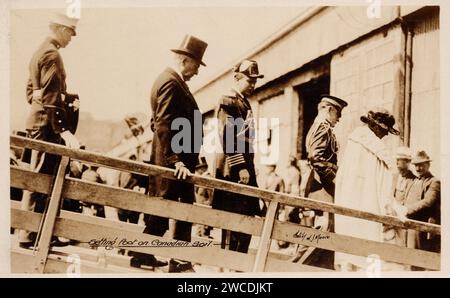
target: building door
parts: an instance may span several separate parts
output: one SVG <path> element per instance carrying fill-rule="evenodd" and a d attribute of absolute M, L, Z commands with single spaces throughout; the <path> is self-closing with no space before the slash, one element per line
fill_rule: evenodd
<path fill-rule="evenodd" d="M 320 100 L 320 96 L 323 94 L 328 94 L 330 89 L 330 76 L 327 74 L 311 80 L 309 82 L 299 85 L 296 89 L 299 95 L 299 114 L 297 144 L 297 149 L 298 157 L 306 160 L 307 156 L 305 145 L 305 140 L 309 129 L 312 125 L 317 114 L 317 106 Z"/>

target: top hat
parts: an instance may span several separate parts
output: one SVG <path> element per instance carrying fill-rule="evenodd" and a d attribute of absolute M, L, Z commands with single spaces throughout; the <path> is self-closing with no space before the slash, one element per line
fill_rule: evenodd
<path fill-rule="evenodd" d="M 398 147 L 396 153 L 395 157 L 396 159 L 400 159 L 411 160 L 412 158 L 410 150 L 408 147 Z"/>
<path fill-rule="evenodd" d="M 393 115 L 387 110 L 383 108 L 376 108 L 370 111 L 369 111 L 367 115 L 366 116 L 362 116 L 361 115 L 360 120 L 365 123 L 373 123 L 388 131 L 390 133 L 395 135 L 399 135 L 399 131 L 393 128 L 395 124 L 395 119 Z"/>
<path fill-rule="evenodd" d="M 234 66 L 232 70 L 236 73 L 240 73 L 250 78 L 262 78 L 265 76 L 259 73 L 258 65 L 256 61 L 252 60 L 243 60 L 243 61 Z"/>
<path fill-rule="evenodd" d="M 185 35 L 185 36 L 179 48 L 175 49 L 171 49 L 171 51 L 179 54 L 183 54 L 195 60 L 201 64 L 201 65 L 206 66 L 206 65 L 202 60 L 205 51 L 208 45 L 207 43 L 203 41 L 198 38 L 191 35 Z"/>
<path fill-rule="evenodd" d="M 76 36 L 76 26 L 78 21 L 79 20 L 75 18 L 71 18 L 64 14 L 59 13 L 53 15 L 50 21 L 50 23 L 61 25 L 68 28 L 72 30 L 73 34 L 71 35 Z"/>
<path fill-rule="evenodd" d="M 326 94 L 322 95 L 321 96 L 321 102 L 325 102 L 330 104 L 337 108 L 337 109 L 341 110 L 348 105 L 348 103 L 342 99 L 341 99 L 337 97 Z"/>
<path fill-rule="evenodd" d="M 196 166 L 195 169 L 205 168 L 209 167 L 208 166 L 205 156 L 204 158 L 203 156 L 199 158 L 199 162 Z"/>
<path fill-rule="evenodd" d="M 422 150 L 423 151 L 418 151 L 414 157 L 412 161 L 412 164 L 418 164 L 426 162 L 430 162 L 432 161 L 426 152 Z"/>

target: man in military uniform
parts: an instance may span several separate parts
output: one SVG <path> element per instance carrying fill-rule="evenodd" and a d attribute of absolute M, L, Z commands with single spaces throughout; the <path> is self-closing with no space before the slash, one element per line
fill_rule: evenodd
<path fill-rule="evenodd" d="M 60 48 L 64 48 L 70 43 L 72 36 L 76 36 L 76 26 L 77 20 L 58 13 L 50 23 L 50 34 L 32 56 L 29 66 L 30 75 L 27 86 L 27 101 L 31 106 L 29 115 L 26 122 L 27 137 L 34 139 L 60 144 L 64 144 L 70 148 L 79 148 L 79 143 L 74 134 L 77 127 L 79 102 L 78 95 L 69 94 L 66 90 L 66 75 L 62 59 L 58 51 Z M 23 161 L 30 164 L 30 169 L 37 172 L 53 175 L 56 171 L 60 160 L 57 156 L 32 150 L 25 150 L 22 157 Z M 27 210 L 32 210 L 43 213 L 46 203 L 46 197 L 41 194 L 25 191 L 22 200 L 22 209 Z M 35 240 L 33 234 L 21 230 L 19 241 L 21 247 L 30 247 Z"/>
<path fill-rule="evenodd" d="M 347 104 L 344 100 L 330 95 L 323 95 L 321 101 L 318 106 L 318 114 L 306 137 L 306 149 L 308 156 L 308 160 L 312 168 L 316 184 L 311 185 L 309 182 L 306 192 L 306 196 L 318 189 L 323 188 L 330 197 L 326 198 L 327 201 L 331 201 L 334 196 L 334 180 L 337 170 L 337 159 L 338 145 L 333 130 L 334 127 L 340 119 L 342 110 Z"/>
<path fill-rule="evenodd" d="M 343 108 L 347 106 L 347 102 L 337 97 L 329 95 L 323 95 L 318 106 L 318 114 L 306 137 L 306 148 L 308 161 L 311 168 L 311 172 L 307 181 L 305 192 L 305 196 L 317 200 L 329 202 L 334 202 L 335 183 L 335 179 L 337 171 L 337 158 L 338 146 L 333 129 L 340 119 Z M 333 224 L 332 215 L 318 211 L 304 210 L 302 213 L 304 222 L 309 223 L 315 218 L 315 226 L 325 230 L 333 231 Z M 312 264 L 318 264 L 332 269 L 334 261 L 332 252 L 319 249 L 316 249 L 310 258 Z"/>
<path fill-rule="evenodd" d="M 253 93 L 257 79 L 264 77 L 259 72 L 257 63 L 252 60 L 245 60 L 233 67 L 234 77 L 234 87 L 228 95 L 223 96 L 220 100 L 217 110 L 218 128 L 219 137 L 223 152 L 216 154 L 215 167 L 215 177 L 220 179 L 252 186 L 257 186 L 256 176 L 254 163 L 253 140 L 255 135 L 253 113 L 247 97 Z M 239 194 L 215 190 L 213 200 L 213 208 L 237 213 L 250 216 L 260 215 L 259 199 Z M 251 238 L 251 235 L 238 232 L 230 231 L 229 249 L 235 251 L 247 253 Z M 225 248 L 227 231 L 222 232 L 222 247 Z"/>

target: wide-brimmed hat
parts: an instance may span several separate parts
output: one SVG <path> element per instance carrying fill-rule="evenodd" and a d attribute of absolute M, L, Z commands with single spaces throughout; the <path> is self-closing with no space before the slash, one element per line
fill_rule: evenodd
<path fill-rule="evenodd" d="M 80 19 L 68 17 L 67 15 L 61 13 L 57 13 L 51 16 L 50 23 L 61 25 L 68 28 L 72 30 L 73 34 L 71 35 L 76 36 L 76 26 L 79 20 Z"/>
<path fill-rule="evenodd" d="M 183 54 L 195 60 L 199 63 L 204 66 L 206 66 L 206 64 L 202 61 L 203 57 L 203 56 L 208 45 L 207 43 L 198 38 L 191 35 L 186 35 L 178 49 L 171 49 L 171 51 L 179 54 Z"/>
<path fill-rule="evenodd" d="M 387 110 L 383 108 L 374 108 L 373 110 L 369 111 L 367 115 L 366 116 L 362 116 L 361 115 L 360 120 L 365 123 L 373 123 L 388 131 L 390 133 L 395 135 L 399 135 L 399 131 L 394 128 L 395 123 L 395 119 L 393 115 Z"/>
<path fill-rule="evenodd" d="M 246 76 L 250 78 L 262 78 L 265 76 L 261 74 L 260 75 L 257 62 L 253 60 L 244 60 L 234 66 L 232 70 L 233 72 L 238 73 L 244 74 Z"/>
<path fill-rule="evenodd" d="M 418 164 L 426 162 L 430 162 L 432 161 L 429 156 L 426 152 L 422 150 L 423 151 L 418 151 L 412 160 L 411 164 Z"/>
<path fill-rule="evenodd" d="M 401 146 L 403 147 L 398 147 L 396 151 L 395 158 L 398 159 L 412 160 L 412 156 L 411 151 L 408 147 Z"/>

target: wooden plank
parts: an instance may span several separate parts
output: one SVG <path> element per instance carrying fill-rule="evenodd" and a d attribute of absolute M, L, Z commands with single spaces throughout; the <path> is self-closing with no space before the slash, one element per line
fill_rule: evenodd
<path fill-rule="evenodd" d="M 99 239 L 106 238 L 109 240 L 113 240 L 117 239 L 117 243 L 124 239 L 131 241 L 138 240 L 135 242 L 146 242 L 149 246 L 144 247 L 140 246 L 127 247 L 128 250 L 151 254 L 166 257 L 179 259 L 212 266 L 223 267 L 241 271 L 250 271 L 255 258 L 246 254 L 230 251 L 223 250 L 212 246 L 208 247 L 177 247 L 174 243 L 181 243 L 171 239 L 153 236 L 146 234 L 116 229 L 104 226 L 100 223 L 103 219 L 98 218 L 99 224 L 88 224 L 81 221 L 77 221 L 69 219 L 58 218 L 55 228 L 55 235 L 84 242 L 88 242 L 94 239 Z M 155 246 L 151 246 L 162 242 L 170 242 L 172 246 L 167 247 Z"/>
<path fill-rule="evenodd" d="M 190 222 L 232 230 L 259 236 L 261 234 L 263 221 L 262 219 L 257 218 L 191 204 L 185 204 L 156 198 L 152 198 L 144 194 L 129 190 L 90 182 L 67 177 L 63 193 L 63 197 L 108 206 L 167 217 Z M 27 183 L 27 189 L 31 191 L 43 192 L 51 182 L 51 176 L 40 176 L 26 170 L 16 168 L 11 171 L 13 179 L 11 183 L 13 187 L 20 187 L 26 184 L 19 181 L 26 181 L 30 179 L 34 179 L 35 183 Z"/>
<path fill-rule="evenodd" d="M 11 228 L 20 229 L 26 230 L 32 232 L 37 232 L 39 228 L 39 225 L 43 214 L 29 211 L 21 210 L 20 206 L 20 202 L 15 202 L 11 201 L 12 208 L 11 209 L 11 217 L 10 215 L 11 223 Z"/>
<path fill-rule="evenodd" d="M 59 166 L 52 192 L 49 201 L 48 210 L 45 216 L 42 228 L 42 232 L 38 241 L 37 251 L 36 262 L 34 269 L 35 273 L 43 273 L 44 271 L 50 246 L 51 239 L 53 234 L 53 230 L 58 212 L 61 204 L 62 192 L 63 187 L 64 183 L 64 178 L 69 161 L 69 157 L 62 157 Z"/>
<path fill-rule="evenodd" d="M 265 272 L 336 272 L 333 270 L 327 269 L 313 266 L 305 265 L 297 263 L 293 263 L 289 261 L 285 261 L 273 258 L 268 258 L 266 264 L 265 268 Z"/>
<path fill-rule="evenodd" d="M 20 202 L 11 201 L 11 227 L 16 228 L 21 228 L 36 232 L 42 215 L 38 213 L 33 213 L 20 210 Z M 144 227 L 139 225 L 105 219 L 100 223 L 105 226 L 118 228 L 138 233 L 142 233 Z M 129 258 L 106 253 L 106 263 L 120 266 L 124 266 L 129 263 Z M 273 258 L 282 261 L 290 260 L 291 256 L 275 252 L 269 252 L 268 258 Z M 80 219 L 79 214 L 62 210 L 61 209 L 60 217 L 76 220 Z M 95 217 L 84 216 L 83 221 L 93 224 L 99 224 Z M 256 249 L 249 249 L 248 255 L 256 256 Z M 93 260 L 87 253 L 83 254 L 83 259 Z M 192 237 L 192 242 L 199 241 L 206 241 L 204 239 Z M 65 248 L 55 248 L 51 251 L 55 254 L 58 250 L 65 251 Z M 212 242 L 219 247 L 221 242 Z M 89 251 L 89 249 L 82 248 L 86 251 Z M 97 256 L 95 252 L 95 259 Z"/>
<path fill-rule="evenodd" d="M 48 175 L 34 172 L 16 167 L 10 167 L 10 186 L 15 188 L 24 189 L 45 194 L 50 194 L 51 190 L 53 179 L 52 175 Z"/>
<path fill-rule="evenodd" d="M 308 246 L 365 256 L 375 253 L 379 255 L 381 259 L 388 261 L 418 266 L 435 270 L 439 270 L 440 266 L 440 254 L 419 250 L 415 250 L 390 244 L 361 239 L 333 233 L 320 231 L 295 224 L 275 221 L 272 237 L 272 239 L 281 240 Z M 14 228 L 36 231 L 38 226 L 41 214 L 20 210 L 19 204 L 15 204 L 11 212 L 11 226 Z M 129 229 L 130 224 L 102 219 L 101 225 L 115 226 L 114 225 Z M 60 216 L 76 220 L 80 220 L 80 215 L 72 212 L 62 211 Z M 99 224 L 99 219 L 94 217 L 82 219 L 92 224 Z M 321 235 L 322 240 L 314 242 L 306 238 L 312 235 Z M 298 237 L 292 237 L 296 233 Z"/>
<path fill-rule="evenodd" d="M 67 178 L 67 185 L 64 190 L 63 197 L 80 200 L 85 202 L 103 205 L 150 214 L 196 223 L 202 224 L 219 228 L 232 230 L 255 235 L 261 235 L 263 221 L 262 219 L 214 209 L 152 197 L 146 195 L 138 192 L 79 180 L 71 178 Z"/>
<path fill-rule="evenodd" d="M 35 256 L 33 256 L 32 251 L 28 250 L 11 250 L 11 273 L 34 273 Z M 101 266 L 97 263 L 84 260 L 81 260 L 79 269 L 81 275 L 85 274 L 102 273 L 146 273 L 150 271 L 134 268 L 129 268 L 111 265 L 104 267 Z M 69 266 L 73 266 L 73 263 L 68 261 L 67 256 L 51 254 L 49 256 L 43 273 L 52 273 L 67 274 Z"/>
<path fill-rule="evenodd" d="M 256 256 L 255 263 L 253 268 L 253 272 L 263 272 L 265 267 L 271 243 L 271 237 L 276 215 L 277 215 L 278 203 L 273 201 L 269 205 L 266 215 L 262 232 L 259 244 L 259 247 Z"/>
<path fill-rule="evenodd" d="M 372 213 L 340 206 L 330 203 L 322 202 L 302 197 L 270 191 L 217 179 L 198 175 L 190 175 L 185 182 L 196 184 L 200 186 L 224 190 L 231 192 L 257 197 L 267 200 L 273 201 L 291 206 L 304 207 L 363 219 L 386 224 L 407 229 L 412 229 L 436 234 L 440 234 L 441 230 L 439 225 L 410 220 L 404 222 L 395 217 Z M 16 136 L 10 136 L 11 144 L 22 147 L 26 147 L 55 154 L 67 156 L 76 159 L 130 172 L 162 177 L 170 179 L 175 179 L 173 169 L 132 161 L 104 156 L 100 154 L 81 150 L 74 150 L 63 146 L 30 139 Z"/>
<path fill-rule="evenodd" d="M 437 253 L 397 246 L 397 245 L 367 240 L 318 230 L 291 223 L 276 221 L 272 235 L 272 239 L 280 240 L 303 245 L 315 247 L 362 256 L 368 256 L 372 254 L 378 255 L 381 259 L 386 261 L 417 266 L 439 271 L 441 255 Z"/>
<path fill-rule="evenodd" d="M 16 201 L 11 201 L 11 227 L 16 228 L 20 227 L 23 229 L 27 228 L 30 231 L 37 231 L 37 230 L 42 214 L 33 212 L 27 213 L 22 211 L 20 207 L 20 202 Z M 114 228 L 122 229 L 134 232 L 141 233 L 145 228 L 145 226 L 131 223 L 107 219 L 103 219 L 101 223 L 102 225 Z M 87 223 L 98 224 L 97 217 L 83 215 L 79 213 L 72 212 L 64 210 L 60 210 L 60 217 L 70 219 L 77 220 L 81 219 Z M 192 241 L 198 241 L 213 240 L 209 239 L 200 237 L 192 237 Z M 220 245 L 220 242 L 214 241 L 215 245 Z M 255 251 L 252 253 L 255 254 Z M 83 216 L 82 218 L 79 216 Z"/>
<path fill-rule="evenodd" d="M 308 247 L 304 253 L 301 257 L 298 262 L 301 263 L 305 262 L 308 257 L 313 253 L 316 248 L 314 247 Z"/>
<path fill-rule="evenodd" d="M 154 240 L 159 241 L 172 241 L 172 239 L 163 238 L 137 232 L 122 230 L 111 227 L 111 221 L 96 217 L 92 217 L 70 212 L 61 212 L 60 217 L 58 217 L 54 231 L 54 235 L 84 242 L 88 242 L 93 239 L 99 239 L 103 238 L 113 239 L 117 237 L 118 241 L 124 238 L 129 239 L 136 239 L 150 243 Z M 129 250 L 169 257 L 178 258 L 212 266 L 223 267 L 241 271 L 251 271 L 255 257 L 246 254 L 225 250 L 211 246 L 198 248 L 192 247 L 130 247 Z M 16 228 L 23 228 L 26 224 L 18 219 L 22 219 L 33 218 L 33 222 L 42 215 L 28 211 L 12 209 L 11 215 Z M 220 262 L 226 260 L 224 265 Z M 83 222 L 89 219 L 89 223 Z M 118 221 L 113 223 L 119 224 Z"/>

